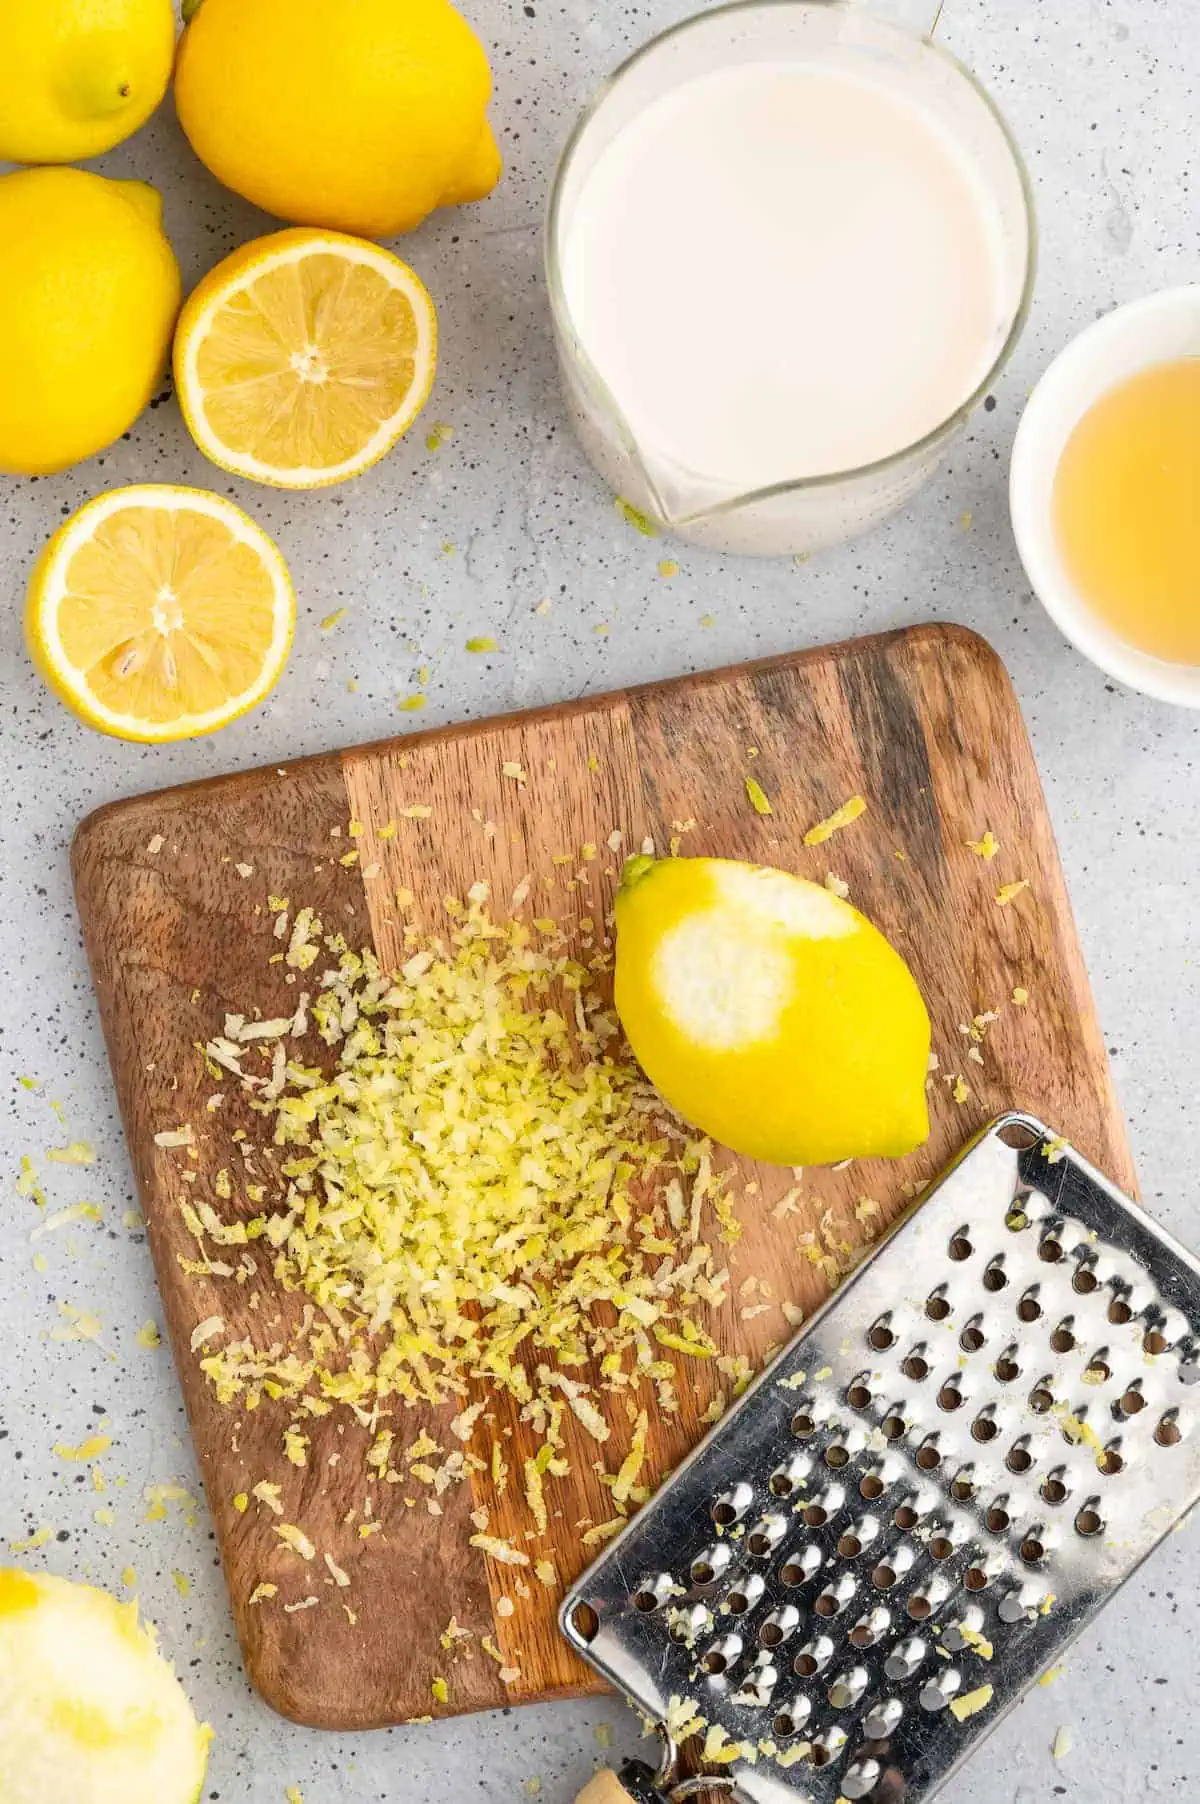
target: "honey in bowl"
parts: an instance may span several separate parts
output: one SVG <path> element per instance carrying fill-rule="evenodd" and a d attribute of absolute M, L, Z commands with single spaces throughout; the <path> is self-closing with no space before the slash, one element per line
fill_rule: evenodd
<path fill-rule="evenodd" d="M 1068 438 L 1054 479 L 1053 514 L 1060 557 L 1079 596 L 1111 630 L 1140 651 L 1169 662 L 1200 667 L 1200 358 L 1197 354 L 1149 366 L 1108 391 L 1083 415 Z"/>

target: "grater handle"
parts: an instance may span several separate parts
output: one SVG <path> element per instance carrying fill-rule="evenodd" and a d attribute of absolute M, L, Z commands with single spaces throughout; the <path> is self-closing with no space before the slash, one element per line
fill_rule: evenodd
<path fill-rule="evenodd" d="M 611 1767 L 605 1767 L 604 1771 L 600 1773 L 585 1786 L 576 1800 L 576 1804 L 634 1804 L 632 1799 Z"/>
<path fill-rule="evenodd" d="M 610 1769 L 604 1769 L 595 1775 L 579 1795 L 576 1804 L 636 1804 L 633 1794 L 627 1790 L 616 1773 Z"/>

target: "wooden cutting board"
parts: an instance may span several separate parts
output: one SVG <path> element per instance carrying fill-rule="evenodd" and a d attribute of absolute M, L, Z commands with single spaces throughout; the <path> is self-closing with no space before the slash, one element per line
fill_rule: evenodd
<path fill-rule="evenodd" d="M 987 644 L 958 627 L 931 626 L 465 727 L 443 729 L 113 805 L 80 826 L 73 856 L 79 906 L 153 1254 L 248 1669 L 267 1701 L 302 1723 L 352 1729 L 599 1688 L 558 1637 L 555 1592 L 468 1547 L 473 1509 L 488 1507 L 491 1533 L 520 1542 L 529 1525 L 519 1483 L 497 1498 L 488 1480 L 451 1487 L 435 1517 L 421 1495 L 406 1507 L 403 1485 L 377 1487 L 383 1530 L 365 1541 L 341 1519 L 363 1497 L 366 1433 L 333 1417 L 314 1423 L 308 1467 L 297 1471 L 280 1460 L 281 1415 L 268 1405 L 247 1416 L 215 1405 L 189 1345 L 197 1323 L 221 1313 L 246 1332 L 278 1298 L 252 1313 L 252 1289 L 185 1277 L 178 1262 L 196 1251 L 178 1213 L 181 1196 L 206 1196 L 230 1148 L 205 1125 L 191 1190 L 180 1181 L 181 1153 L 155 1146 L 155 1131 L 207 1119 L 196 1045 L 220 1030 L 226 1009 L 278 1017 L 295 1007 L 281 964 L 271 965 L 269 894 L 305 903 L 394 968 L 401 955 L 395 889 L 413 890 L 417 917 L 443 929 L 442 899 L 486 878 L 497 899 L 534 874 L 527 912 L 569 923 L 607 910 L 621 858 L 555 865 L 553 858 L 622 831 L 626 849 L 680 835 L 683 851 L 773 863 L 823 882 L 830 871 L 910 959 L 931 1008 L 939 1067 L 931 1082 L 932 1140 L 911 1160 L 806 1173 L 802 1214 L 771 1218 L 792 1174 L 742 1166 L 744 1237 L 731 1255 L 734 1300 L 711 1329 L 726 1351 L 755 1358 L 790 1333 L 778 1303 L 819 1304 L 828 1285 L 799 1236 L 862 1245 L 985 1119 L 1014 1104 L 1035 1108 L 1126 1189 L 1136 1184 L 1036 769 L 1008 677 Z M 569 1477 L 552 1487 L 550 1529 L 530 1552 L 552 1558 L 563 1582 L 588 1563 L 576 1524 L 611 1514 L 582 1430 Z M 704 1370 L 682 1385 L 679 1417 L 654 1416 L 648 1475 L 656 1482 L 697 1440 L 712 1388 Z M 286 1514 L 350 1574 L 344 1590 L 280 1545 L 269 1510 L 232 1502 L 262 1477 L 283 1482 Z M 804 832 L 860 792 L 870 812 L 823 844 L 805 847 Z M 743 1317 L 736 1292 L 750 1276 L 769 1283 L 772 1309 Z M 511 1468 L 519 1473 L 528 1432 L 498 1403 Z M 610 1472 L 625 1457 L 630 1430 L 622 1420 L 603 1452 Z M 964 1026 L 996 1010 L 975 1061 Z M 967 848 L 988 829 L 1003 847 L 991 863 Z M 759 782 L 774 811 L 761 817 L 748 802 L 746 776 Z M 453 1616 L 473 1637 L 443 1649 L 438 1638 Z M 996 893 L 1021 879 L 1029 886 L 1003 907 Z M 432 804 L 428 819 L 401 818 L 412 803 Z M 448 1703 L 432 1699 L 434 1675 L 447 1678 Z M 501 772 L 507 761 L 528 773 L 523 787 Z M 273 1599 L 249 1603 L 262 1582 L 279 1587 Z M 397 836 L 380 840 L 376 829 L 396 818 Z M 351 819 L 366 823 L 362 838 L 345 838 Z M 445 1440 L 447 1415 L 426 1421 Z"/>

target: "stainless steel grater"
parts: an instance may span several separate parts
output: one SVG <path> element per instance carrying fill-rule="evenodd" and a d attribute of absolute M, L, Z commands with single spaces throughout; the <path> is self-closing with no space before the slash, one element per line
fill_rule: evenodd
<path fill-rule="evenodd" d="M 1195 1432 L 1200 1378 L 1200 1264 L 1035 1118 L 1013 1113 L 983 1133 L 799 1334 L 564 1599 L 560 1624 L 571 1645 L 663 1730 L 665 1755 L 658 1775 L 634 1765 L 605 1797 L 654 1801 L 691 1795 L 696 1781 L 679 1781 L 671 1730 L 689 1710 L 754 1752 L 723 1766 L 715 1783 L 756 1804 L 832 1804 L 840 1798 L 890 1804 L 930 1797 L 1200 1496 L 1200 1436 Z"/>

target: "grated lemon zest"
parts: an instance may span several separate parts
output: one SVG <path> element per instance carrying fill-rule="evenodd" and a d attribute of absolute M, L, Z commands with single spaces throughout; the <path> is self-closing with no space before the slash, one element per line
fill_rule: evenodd
<path fill-rule="evenodd" d="M 804 836 L 805 846 L 811 846 L 824 843 L 836 832 L 851 824 L 867 811 L 867 803 L 861 795 L 855 795 L 828 817 L 814 825 Z"/>

